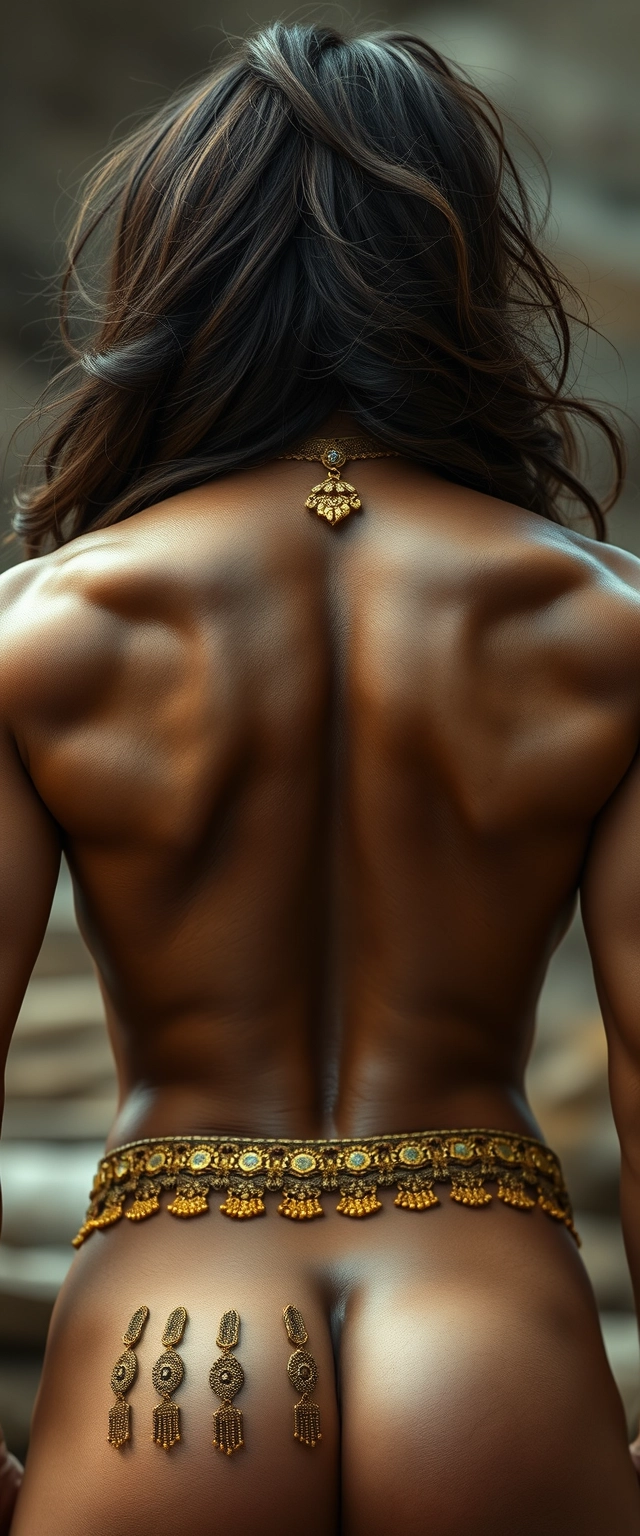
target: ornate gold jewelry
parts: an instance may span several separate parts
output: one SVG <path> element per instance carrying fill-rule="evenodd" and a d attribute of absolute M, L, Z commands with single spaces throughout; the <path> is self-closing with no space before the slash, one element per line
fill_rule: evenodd
<path fill-rule="evenodd" d="M 361 500 L 355 487 L 346 480 L 342 481 L 340 472 L 345 463 L 357 459 L 363 459 L 399 456 L 397 451 L 384 448 L 372 438 L 362 436 L 341 438 L 312 439 L 302 443 L 295 452 L 280 455 L 280 459 L 316 461 L 321 462 L 327 471 L 327 478 L 313 487 L 305 503 L 306 508 L 314 511 L 334 526 L 353 511 L 361 509 Z"/>
<path fill-rule="evenodd" d="M 187 1320 L 187 1313 L 185 1307 L 176 1307 L 168 1318 L 162 1338 L 162 1343 L 166 1352 L 161 1355 L 155 1363 L 152 1370 L 153 1385 L 163 1401 L 153 1409 L 153 1441 L 168 1451 L 181 1439 L 179 1407 L 171 1401 L 171 1396 L 180 1385 L 184 1375 L 184 1364 L 180 1355 L 175 1352 L 175 1346 L 181 1342 Z"/>
<path fill-rule="evenodd" d="M 407 1211 L 425 1211 L 439 1206 L 438 1186 L 449 1186 L 450 1199 L 469 1207 L 487 1207 L 494 1197 L 485 1185 L 493 1183 L 502 1202 L 525 1212 L 538 1205 L 546 1214 L 567 1226 L 577 1240 L 570 1201 L 558 1159 L 550 1149 L 536 1139 L 509 1132 L 476 1130 L 439 1130 L 346 1140 L 302 1140 L 267 1138 L 173 1137 L 132 1142 L 109 1153 L 98 1166 L 87 1217 L 73 1244 L 78 1247 L 95 1231 L 108 1227 L 124 1215 L 139 1221 L 159 1210 L 162 1191 L 175 1192 L 167 1209 L 175 1216 L 196 1215 L 207 1209 L 209 1191 L 227 1191 L 221 1210 L 232 1219 L 247 1219 L 264 1213 L 266 1192 L 281 1194 L 279 1209 L 281 1216 L 303 1222 L 323 1215 L 322 1195 L 336 1191 L 341 1215 L 364 1218 L 382 1209 L 378 1191 L 395 1186 L 395 1205 Z"/>
<path fill-rule="evenodd" d="M 141 1306 L 133 1315 L 122 1339 L 126 1347 L 114 1365 L 111 1377 L 111 1387 L 117 1399 L 109 1411 L 108 1443 L 120 1449 L 131 1437 L 131 1410 L 125 1395 L 130 1389 L 136 1377 L 138 1364 L 134 1346 L 138 1343 L 149 1315 L 148 1306 Z"/>
<path fill-rule="evenodd" d="M 313 1449 L 321 1439 L 319 1406 L 310 1398 L 319 1376 L 317 1364 L 312 1354 L 302 1347 L 297 1347 L 290 1357 L 287 1366 L 288 1376 L 297 1393 L 301 1393 L 300 1400 L 294 1405 L 294 1439 Z M 308 1335 L 301 1312 L 292 1303 L 283 1310 L 283 1319 L 289 1340 L 293 1345 L 302 1346 L 307 1343 Z"/>
<path fill-rule="evenodd" d="M 232 1309 L 224 1313 L 220 1321 L 216 1344 L 223 1353 L 214 1363 L 209 1374 L 209 1383 L 212 1390 L 221 1400 L 221 1406 L 213 1415 L 214 1431 L 213 1446 L 229 1456 L 244 1446 L 242 1411 L 234 1407 L 232 1401 L 244 1384 L 244 1370 L 232 1350 L 238 1344 L 240 1328 L 240 1317 L 238 1312 Z"/>

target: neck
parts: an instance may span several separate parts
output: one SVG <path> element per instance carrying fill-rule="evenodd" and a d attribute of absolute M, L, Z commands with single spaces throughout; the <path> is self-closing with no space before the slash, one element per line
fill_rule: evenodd
<path fill-rule="evenodd" d="M 345 411 L 334 411 L 324 421 L 314 434 L 306 434 L 322 438 L 339 437 L 368 436 L 360 426 L 352 413 Z"/>

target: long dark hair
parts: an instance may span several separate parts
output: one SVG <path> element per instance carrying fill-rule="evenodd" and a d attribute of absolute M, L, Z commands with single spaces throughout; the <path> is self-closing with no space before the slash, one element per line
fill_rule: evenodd
<path fill-rule="evenodd" d="M 592 423 L 606 435 L 620 485 L 624 453 L 618 431 L 601 412 L 567 392 L 572 335 L 566 307 L 567 284 L 536 244 L 534 214 L 496 113 L 487 99 L 422 39 L 395 31 L 348 42 L 331 29 L 277 23 L 244 44 L 235 57 L 140 128 L 103 162 L 87 187 L 63 285 L 62 327 L 74 357 L 53 407 L 56 418 L 30 462 L 45 467 L 39 483 L 22 490 L 14 523 L 29 555 L 52 549 L 88 530 L 114 523 L 178 491 L 275 455 L 318 427 L 334 407 L 346 409 L 377 439 L 446 476 L 559 521 L 568 496 L 582 504 L 602 537 L 603 508 L 578 475 L 580 423 Z M 107 272 L 86 348 L 74 347 L 69 316 L 73 288 L 87 295 L 78 261 L 93 240 L 103 253 L 108 238 Z"/>

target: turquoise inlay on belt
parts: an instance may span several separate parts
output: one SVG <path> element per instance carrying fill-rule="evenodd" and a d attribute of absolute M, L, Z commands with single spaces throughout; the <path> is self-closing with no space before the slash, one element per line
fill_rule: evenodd
<path fill-rule="evenodd" d="M 307 1220 L 323 1215 L 322 1194 L 339 1191 L 338 1212 L 359 1219 L 383 1208 L 377 1190 L 395 1186 L 395 1205 L 407 1210 L 425 1210 L 441 1204 L 435 1186 L 448 1185 L 451 1199 L 465 1206 L 486 1207 L 493 1198 L 485 1183 L 496 1183 L 498 1199 L 525 1212 L 539 1205 L 547 1215 L 565 1224 L 577 1241 L 571 1206 L 558 1157 L 537 1139 L 508 1132 L 476 1129 L 433 1131 L 351 1139 L 324 1140 L 236 1137 L 214 1135 L 154 1138 L 136 1141 L 113 1150 L 100 1162 L 91 1193 L 89 1211 L 73 1245 L 80 1246 L 93 1231 L 105 1229 L 124 1216 L 135 1223 L 160 1211 L 160 1195 L 166 1190 L 175 1192 L 166 1209 L 174 1216 L 188 1218 L 207 1212 L 209 1191 L 227 1191 L 219 1210 L 233 1219 L 251 1218 L 265 1213 L 265 1193 L 280 1193 L 279 1214 L 292 1219 Z"/>

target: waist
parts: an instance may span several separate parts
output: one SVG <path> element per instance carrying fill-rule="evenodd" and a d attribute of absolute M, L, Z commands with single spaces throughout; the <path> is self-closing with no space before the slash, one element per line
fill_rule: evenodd
<path fill-rule="evenodd" d="M 138 1140 L 113 1149 L 98 1165 L 86 1218 L 73 1244 L 79 1247 L 94 1231 L 106 1229 L 124 1217 L 137 1224 L 161 1211 L 161 1196 L 170 1193 L 165 1210 L 174 1217 L 188 1219 L 207 1213 L 211 1191 L 225 1193 L 219 1211 L 233 1219 L 250 1219 L 266 1214 L 269 1194 L 280 1196 L 277 1213 L 295 1221 L 311 1220 L 323 1216 L 322 1196 L 338 1193 L 337 1211 L 348 1218 L 366 1218 L 384 1209 L 379 1191 L 395 1189 L 394 1205 L 411 1212 L 431 1210 L 441 1204 L 438 1186 L 444 1186 L 452 1200 L 463 1206 L 481 1208 L 490 1205 L 494 1195 L 485 1185 L 495 1185 L 497 1197 L 507 1205 L 526 1213 L 539 1206 L 550 1218 L 563 1223 L 577 1240 L 571 1205 L 558 1156 L 540 1140 L 510 1132 L 485 1129 L 447 1129 L 359 1138 L 322 1140 L 218 1136 L 176 1136 Z"/>

